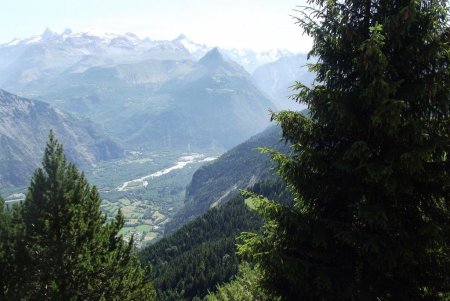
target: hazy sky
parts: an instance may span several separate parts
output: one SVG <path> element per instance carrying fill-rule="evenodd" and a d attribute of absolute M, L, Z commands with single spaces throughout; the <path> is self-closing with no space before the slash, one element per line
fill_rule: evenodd
<path fill-rule="evenodd" d="M 304 5 L 306 0 L 117 0 L 0 0 L 0 43 L 5 43 L 15 38 L 22 38 L 42 33 L 47 27 L 56 32 L 60 33 L 66 28 L 70 28 L 74 31 L 109 32 L 120 33 L 132 32 L 141 37 L 149 37 L 153 39 L 173 39 L 183 32 L 192 40 L 212 46 L 261 49 L 282 48 L 305 52 L 310 48 L 310 39 L 302 35 L 302 30 L 296 25 L 292 15 L 296 15 L 295 9 L 300 5 Z"/>

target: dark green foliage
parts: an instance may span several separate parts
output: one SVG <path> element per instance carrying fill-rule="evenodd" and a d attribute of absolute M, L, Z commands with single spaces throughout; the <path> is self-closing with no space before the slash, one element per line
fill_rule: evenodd
<path fill-rule="evenodd" d="M 6 209 L 5 202 L 1 196 L 0 199 L 0 300 L 5 299 L 6 291 L 10 286 L 10 277 L 13 271 L 13 257 L 14 251 L 13 226 L 11 213 L 5 210 Z"/>
<path fill-rule="evenodd" d="M 154 300 L 154 290 L 145 278 L 145 273 L 141 268 L 133 249 L 133 242 L 126 243 L 118 233 L 123 225 L 123 215 L 119 212 L 114 222 L 106 224 L 106 218 L 100 211 L 100 199 L 96 188 L 91 188 L 84 176 L 80 174 L 74 165 L 66 162 L 62 147 L 55 139 L 51 133 L 44 156 L 42 168 L 37 169 L 32 179 L 23 207 L 20 211 L 21 231 L 16 234 L 15 259 L 16 272 L 13 276 L 17 278 L 17 282 L 12 285 L 6 299 L 17 300 L 22 299 L 31 300 Z"/>
<path fill-rule="evenodd" d="M 324 1 L 308 1 L 320 6 L 316 9 L 306 10 L 298 22 L 314 39 L 312 54 L 319 62 L 311 67 L 317 76 L 316 84 L 310 89 L 299 83 L 297 100 L 306 104 L 310 110 L 310 119 L 295 112 L 282 112 L 272 117 L 281 124 L 284 137 L 292 143 L 293 155 L 289 157 L 273 151 L 273 157 L 279 164 L 279 172 L 295 196 L 295 207 L 287 207 L 259 198 L 255 202 L 266 221 L 262 235 L 245 234 L 246 242 L 239 251 L 259 263 L 263 269 L 265 286 L 289 300 L 442 300 L 450 294 L 450 218 L 449 211 L 450 180 L 449 176 L 450 128 L 450 38 L 448 1 Z"/>
<path fill-rule="evenodd" d="M 283 181 L 280 178 L 276 177 L 272 179 L 267 179 L 259 182 L 249 189 L 248 191 L 250 194 L 262 196 L 265 198 L 277 200 L 278 203 L 283 204 L 287 206 L 293 206 L 293 196 L 287 188 Z"/>
<path fill-rule="evenodd" d="M 212 209 L 203 216 L 196 219 L 184 226 L 172 235 L 142 250 L 141 257 L 143 263 L 152 265 L 151 278 L 156 289 L 160 300 L 191 300 L 194 296 L 203 297 L 210 290 L 214 289 L 216 284 L 228 281 L 231 277 L 237 273 L 239 261 L 235 253 L 236 237 L 241 231 L 256 231 L 261 225 L 261 221 L 258 215 L 246 206 L 242 197 L 238 196 L 217 208 Z"/>
<path fill-rule="evenodd" d="M 16 299 L 17 292 L 22 289 L 21 280 L 21 272 L 19 265 L 23 259 L 23 253 L 18 252 L 18 244 L 23 232 L 23 226 L 21 216 L 21 206 L 17 204 L 13 206 L 7 203 L 0 197 L 0 300 Z"/>
<path fill-rule="evenodd" d="M 262 273 L 258 268 L 252 267 L 247 263 L 245 262 L 239 266 L 239 273 L 228 283 L 218 286 L 216 292 L 208 294 L 203 300 L 208 301 L 252 301 L 256 300 L 261 301 L 269 301 L 267 300 L 275 301 L 280 299 L 269 295 L 271 294 L 264 290 L 259 284 L 262 278 Z"/>

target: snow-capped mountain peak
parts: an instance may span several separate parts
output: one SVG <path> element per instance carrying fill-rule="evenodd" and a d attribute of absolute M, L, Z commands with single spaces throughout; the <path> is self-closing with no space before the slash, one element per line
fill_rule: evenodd
<path fill-rule="evenodd" d="M 179 60 L 192 59 L 199 60 L 207 54 L 213 47 L 195 42 L 183 34 L 172 40 L 152 40 L 148 38 L 141 38 L 132 33 L 119 34 L 115 33 L 81 32 L 74 32 L 70 29 L 66 29 L 59 34 L 47 28 L 42 34 L 22 39 L 16 39 L 4 44 L 0 44 L 0 85 L 8 86 L 25 85 L 35 80 L 57 76 L 63 73 L 78 73 L 83 72 L 92 67 L 99 66 L 142 62 L 146 60 Z M 274 61 L 282 57 L 292 55 L 289 51 L 276 49 L 268 51 L 259 52 L 248 49 L 228 49 L 220 48 L 220 52 L 224 57 L 237 63 L 246 69 L 250 73 L 260 65 Z"/>
<path fill-rule="evenodd" d="M 132 33 L 127 33 L 122 35 L 113 33 L 107 33 L 79 32 L 74 32 L 70 29 L 66 29 L 60 34 L 54 32 L 47 28 L 42 34 L 23 39 L 15 39 L 7 43 L 0 46 L 1 47 L 20 45 L 42 43 L 40 44 L 56 43 L 60 44 L 67 41 L 71 47 L 84 46 L 91 44 L 109 46 L 114 39 L 121 39 L 133 45 L 137 45 L 143 42 L 148 42 L 148 39 L 143 40 Z"/>
<path fill-rule="evenodd" d="M 198 60 L 199 59 L 205 55 L 208 51 L 212 49 L 212 47 L 209 47 L 203 44 L 196 43 L 189 39 L 186 35 L 182 34 L 180 34 L 177 38 L 173 40 L 173 42 L 181 44 L 192 56 Z"/>

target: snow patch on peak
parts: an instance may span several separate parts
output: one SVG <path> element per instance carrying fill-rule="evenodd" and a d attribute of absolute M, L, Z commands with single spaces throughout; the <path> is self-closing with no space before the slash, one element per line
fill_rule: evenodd
<path fill-rule="evenodd" d="M 194 42 L 188 38 L 187 37 L 186 35 L 182 34 L 180 34 L 177 38 L 172 41 L 181 44 L 191 55 L 197 59 L 199 59 L 204 56 L 207 52 L 211 50 L 211 47 L 209 47 L 203 44 L 199 44 Z"/>
<path fill-rule="evenodd" d="M 24 44 L 31 44 L 36 43 L 42 40 L 42 36 L 34 36 L 32 37 L 22 41 L 26 43 Z"/>
<path fill-rule="evenodd" d="M 13 46 L 18 44 L 23 40 L 16 38 L 13 39 L 9 42 L 4 45 L 6 46 Z"/>
<path fill-rule="evenodd" d="M 180 34 L 175 40 L 152 40 L 147 37 L 142 39 L 135 34 L 130 32 L 122 34 L 108 33 L 98 31 L 74 32 L 70 29 L 66 29 L 60 34 L 54 32 L 47 28 L 41 35 L 34 36 L 23 39 L 14 39 L 7 43 L 0 45 L 1 49 L 18 47 L 20 51 L 9 51 L 11 59 L 3 58 L 3 64 L 9 63 L 16 53 L 21 53 L 29 47 L 36 45 L 42 46 L 44 50 L 54 54 L 58 60 L 57 54 L 62 53 L 61 62 L 68 61 L 72 64 L 82 60 L 84 56 L 93 56 L 97 58 L 92 64 L 86 64 L 82 69 L 95 65 L 103 64 L 108 61 L 120 62 L 124 61 L 153 58 L 163 51 L 182 53 L 183 57 L 192 57 L 199 61 L 214 48 L 207 45 L 194 42 L 184 34 Z M 279 49 L 256 51 L 248 49 L 241 49 L 221 48 L 215 51 L 217 57 L 226 62 L 233 61 L 244 67 L 250 73 L 263 64 L 273 62 L 282 57 L 294 55 L 287 50 Z M 173 58 L 173 53 L 168 56 Z"/>

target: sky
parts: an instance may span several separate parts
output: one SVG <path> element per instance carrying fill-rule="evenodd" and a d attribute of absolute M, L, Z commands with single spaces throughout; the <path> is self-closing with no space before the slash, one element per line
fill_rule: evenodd
<path fill-rule="evenodd" d="M 148 37 L 155 40 L 172 40 L 182 33 L 195 42 L 226 48 L 248 48 L 256 50 L 283 48 L 298 52 L 307 52 L 311 46 L 311 39 L 302 34 L 302 30 L 295 22 L 294 16 L 300 15 L 294 10 L 305 4 L 305 0 L 69 0 L 0 0 L 0 44 L 8 42 L 15 38 L 24 38 L 40 34 L 47 28 L 60 34 L 68 27 L 74 32 L 119 33 L 133 32 L 141 38 Z"/>

